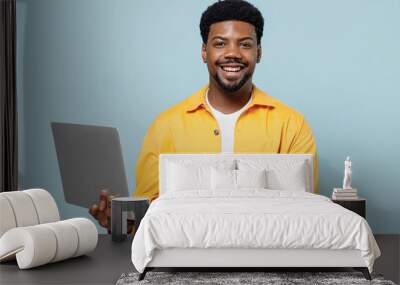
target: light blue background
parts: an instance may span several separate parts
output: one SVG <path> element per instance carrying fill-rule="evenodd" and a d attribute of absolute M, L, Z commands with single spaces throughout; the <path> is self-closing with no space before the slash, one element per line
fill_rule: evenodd
<path fill-rule="evenodd" d="M 21 188 L 42 187 L 48 189 L 55 197 L 63 218 L 88 215 L 85 209 L 65 203 L 50 125 L 54 121 L 113 126 L 119 129 L 129 186 L 133 192 L 135 164 L 145 131 L 158 113 L 188 96 L 208 82 L 208 73 L 200 57 L 201 40 L 198 26 L 201 13 L 212 1 L 171 1 L 41 0 L 17 0 L 17 30 L 18 98 L 20 137 L 20 176 Z M 367 218 L 375 233 L 400 233 L 400 157 L 399 153 L 400 91 L 400 2 L 396 0 L 278 1 L 260 1 L 252 1 L 262 12 L 266 20 L 262 62 L 257 66 L 254 82 L 265 91 L 303 113 L 312 127 L 317 141 L 320 165 L 320 193 L 330 196 L 333 187 L 341 186 L 343 175 L 343 161 L 348 154 L 353 160 L 353 186 L 359 188 L 359 194 L 367 199 Z"/>

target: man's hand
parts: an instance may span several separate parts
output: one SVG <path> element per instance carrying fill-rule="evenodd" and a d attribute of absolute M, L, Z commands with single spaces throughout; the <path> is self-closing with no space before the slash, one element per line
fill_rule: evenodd
<path fill-rule="evenodd" d="M 108 194 L 107 190 L 102 190 L 100 193 L 99 201 L 99 205 L 95 204 L 89 209 L 89 213 L 97 220 L 102 227 L 107 228 L 108 234 L 112 233 L 111 232 L 111 210 L 112 200 L 115 196 L 111 194 Z M 127 234 L 131 234 L 134 227 L 134 220 L 130 219 L 128 219 L 127 224 Z"/>

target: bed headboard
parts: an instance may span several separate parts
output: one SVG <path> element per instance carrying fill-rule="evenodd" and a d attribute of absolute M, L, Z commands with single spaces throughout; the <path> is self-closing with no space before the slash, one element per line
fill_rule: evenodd
<path fill-rule="evenodd" d="M 236 167 L 236 161 L 240 159 L 244 159 L 267 160 L 268 162 L 272 162 L 275 160 L 292 162 L 293 161 L 305 161 L 307 166 L 308 186 L 307 192 L 314 193 L 313 184 L 313 154 L 227 154 L 220 153 L 216 154 L 160 154 L 159 159 L 159 189 L 160 195 L 166 192 L 167 166 L 169 162 L 182 162 L 186 161 L 196 163 L 207 163 L 207 162 L 211 163 L 219 161 L 232 161 Z"/>

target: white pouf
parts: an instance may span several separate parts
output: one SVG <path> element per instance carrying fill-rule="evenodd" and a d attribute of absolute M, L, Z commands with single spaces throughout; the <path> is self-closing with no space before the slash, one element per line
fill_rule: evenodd
<path fill-rule="evenodd" d="M 16 259 L 20 269 L 26 269 L 83 255 L 95 249 L 98 241 L 98 234 L 97 229 L 93 222 L 85 218 L 77 218 L 61 221 L 56 203 L 50 193 L 42 189 L 31 189 L 23 191 L 5 192 L 0 193 L 0 262 L 9 260 Z"/>

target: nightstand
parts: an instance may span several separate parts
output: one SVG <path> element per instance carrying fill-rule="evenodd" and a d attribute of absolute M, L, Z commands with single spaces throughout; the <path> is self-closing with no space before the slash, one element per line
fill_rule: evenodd
<path fill-rule="evenodd" d="M 346 200 L 342 200 L 332 199 L 333 202 L 342 206 L 343 207 L 356 213 L 364 218 L 366 218 L 366 199 L 362 198 L 357 198 L 359 199 Z"/>

